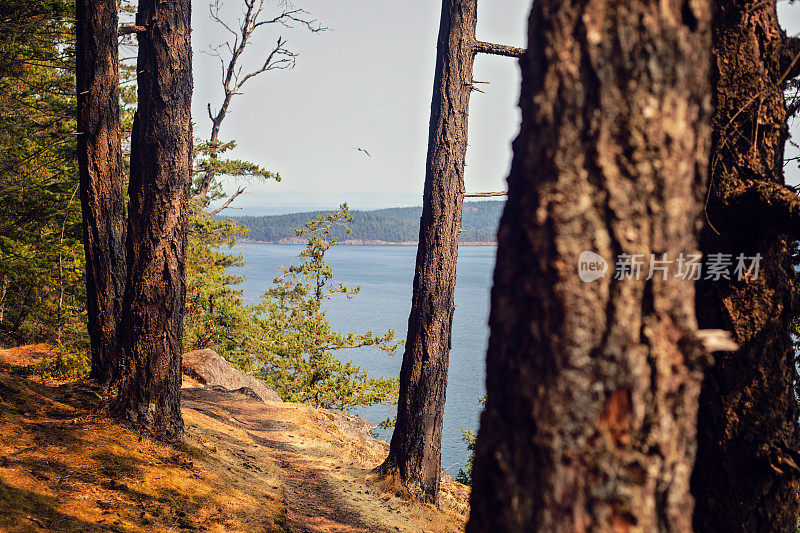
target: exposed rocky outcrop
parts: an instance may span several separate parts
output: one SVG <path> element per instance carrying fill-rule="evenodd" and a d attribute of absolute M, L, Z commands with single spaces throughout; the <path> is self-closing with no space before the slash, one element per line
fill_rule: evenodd
<path fill-rule="evenodd" d="M 232 392 L 239 392 L 262 400 L 266 402 L 282 402 L 281 398 L 261 380 L 237 370 L 232 366 L 221 356 L 211 349 L 202 349 L 189 352 L 183 355 L 183 366 L 184 386 L 194 386 L 194 385 Z"/>

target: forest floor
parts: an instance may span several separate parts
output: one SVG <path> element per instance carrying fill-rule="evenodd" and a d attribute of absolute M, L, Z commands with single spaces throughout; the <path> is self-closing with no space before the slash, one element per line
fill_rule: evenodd
<path fill-rule="evenodd" d="M 370 438 L 363 421 L 347 415 L 288 403 L 266 403 L 241 394 L 185 387 L 181 396 L 186 438 L 179 446 L 147 439 L 108 418 L 102 411 L 100 391 L 88 381 L 58 383 L 31 376 L 24 370 L 46 351 L 39 347 L 0 351 L 0 531 L 221 531 L 362 532 L 463 532 L 467 511 L 468 487 L 446 481 L 439 508 L 408 501 L 370 473 L 386 455 L 388 444 Z"/>

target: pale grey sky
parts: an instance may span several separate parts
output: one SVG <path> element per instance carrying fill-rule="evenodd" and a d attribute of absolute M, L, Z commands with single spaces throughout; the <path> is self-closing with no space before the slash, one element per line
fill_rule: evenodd
<path fill-rule="evenodd" d="M 356 209 L 421 204 L 440 2 L 432 0 L 293 0 L 294 6 L 307 10 L 331 31 L 313 35 L 302 29 L 268 28 L 257 36 L 250 48 L 252 66 L 281 34 L 299 55 L 294 70 L 270 72 L 250 81 L 243 94 L 236 97 L 223 126 L 222 137 L 238 141 L 236 156 L 257 162 L 281 173 L 283 182 L 251 186 L 239 205 L 253 211 L 273 212 L 288 205 L 289 212 L 301 207 L 334 206 L 345 199 Z M 517 131 L 519 119 L 517 107 L 519 77 L 516 59 L 480 56 L 476 64 L 475 79 L 492 83 L 472 96 L 466 182 L 469 191 L 504 190 L 510 159 L 510 144 Z M 209 126 L 205 105 L 220 101 L 219 61 L 201 52 L 225 37 L 210 20 L 205 2 L 193 2 L 193 36 L 195 79 L 194 114 L 197 136 L 208 137 Z M 480 39 L 523 46 L 529 0 L 483 0 L 480 5 L 478 35 Z M 226 0 L 234 17 L 242 0 Z M 368 157 L 352 147 L 364 147 L 373 157 Z"/>
<path fill-rule="evenodd" d="M 313 35 L 301 28 L 267 28 L 257 34 L 248 51 L 251 66 L 256 64 L 281 34 L 299 55 L 294 70 L 269 72 L 249 82 L 242 95 L 235 97 L 222 129 L 223 140 L 235 139 L 239 147 L 233 155 L 256 162 L 281 173 L 282 183 L 252 184 L 238 203 L 243 209 L 239 214 L 262 214 L 332 207 L 345 200 L 355 209 L 421 204 L 436 41 L 441 3 L 435 0 L 292 0 L 295 6 L 306 10 L 330 31 Z M 518 130 L 519 69 L 515 59 L 480 55 L 476 61 L 475 79 L 492 83 L 484 87 L 485 94 L 473 93 L 470 112 L 470 137 L 465 184 L 469 192 L 504 190 L 511 157 L 511 143 Z M 210 101 L 214 107 L 221 99 L 219 60 L 201 52 L 227 38 L 209 18 L 206 1 L 193 2 L 195 91 L 193 109 L 197 137 L 207 138 L 210 125 L 205 108 Z M 523 47 L 530 0 L 479 0 L 478 39 Z M 781 2 L 780 19 L 791 35 L 800 32 L 800 7 Z M 242 0 L 225 0 L 232 19 L 236 19 Z M 793 182 L 798 182 L 799 171 L 787 168 Z M 283 0 L 271 0 L 270 6 L 275 12 Z M 368 157 L 353 147 L 364 147 L 373 157 Z"/>
<path fill-rule="evenodd" d="M 779 20 L 782 25 L 789 35 L 800 35 L 800 4 L 790 4 L 788 0 L 779 0 L 778 6 Z M 785 168 L 785 176 L 788 183 L 795 186 L 800 185 L 800 166 L 796 161 L 788 164 Z M 800 136 L 800 122 L 796 117 L 790 124 L 790 130 L 796 142 Z M 786 151 L 788 156 L 796 156 L 800 155 L 800 151 L 787 144 Z"/>

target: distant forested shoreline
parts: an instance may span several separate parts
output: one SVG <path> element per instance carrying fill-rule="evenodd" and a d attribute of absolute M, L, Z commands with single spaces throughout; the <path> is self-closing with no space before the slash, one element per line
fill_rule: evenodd
<path fill-rule="evenodd" d="M 344 227 L 336 227 L 333 233 L 342 243 L 357 244 L 410 244 L 418 242 L 421 207 L 407 207 L 365 211 L 351 211 L 354 220 L 348 225 L 353 233 L 346 234 Z M 248 235 L 239 240 L 246 242 L 283 243 L 288 244 L 305 241 L 296 236 L 295 230 L 302 228 L 309 219 L 328 213 L 328 210 L 281 215 L 263 216 L 229 217 L 250 230 Z M 462 231 L 460 239 L 461 243 L 490 244 L 495 242 L 497 229 L 504 204 L 503 201 L 465 202 L 463 212 Z"/>

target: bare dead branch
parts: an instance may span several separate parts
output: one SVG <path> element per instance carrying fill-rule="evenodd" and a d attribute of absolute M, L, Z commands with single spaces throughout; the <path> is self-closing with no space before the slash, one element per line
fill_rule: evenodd
<path fill-rule="evenodd" d="M 238 72 L 235 77 L 235 85 L 233 89 L 233 93 L 238 93 L 242 86 L 251 78 L 265 72 L 273 70 L 282 70 L 294 68 L 297 54 L 286 49 L 285 46 L 286 42 L 281 38 L 279 38 L 275 47 L 269 54 L 260 68 L 249 73 L 239 80 Z"/>
<path fill-rule="evenodd" d="M 800 38 L 796 37 L 785 37 L 781 51 L 780 58 L 781 70 L 785 72 L 783 79 L 786 80 L 790 80 L 799 76 L 800 74 Z"/>
<path fill-rule="evenodd" d="M 328 30 L 329 28 L 322 26 L 314 19 L 310 19 L 302 18 L 301 15 L 308 15 L 308 13 L 301 9 L 294 9 L 296 10 L 286 11 L 274 19 L 261 21 L 254 25 L 253 29 L 257 28 L 263 25 L 270 24 L 279 23 L 285 27 L 292 28 L 292 23 L 300 24 L 313 33 L 320 33 Z"/>
<path fill-rule="evenodd" d="M 222 14 L 223 0 L 214 0 L 209 7 L 210 18 L 226 30 L 233 38 L 218 46 L 210 48 L 209 54 L 217 57 L 220 61 L 224 97 L 219 107 L 212 111 L 211 103 L 206 106 L 212 124 L 210 139 L 212 146 L 218 143 L 221 125 L 228 112 L 233 96 L 241 93 L 243 86 L 252 78 L 269 71 L 290 69 L 294 67 L 297 54 L 286 48 L 286 41 L 282 36 L 277 39 L 277 43 L 269 52 L 260 66 L 248 72 L 243 70 L 242 59 L 255 31 L 264 26 L 277 24 L 290 29 L 295 23 L 314 33 L 328 30 L 309 17 L 307 12 L 293 7 L 290 2 L 279 3 L 282 11 L 269 19 L 262 16 L 265 8 L 268 4 L 268 0 L 242 0 L 242 15 L 236 26 L 225 20 Z M 208 170 L 204 175 L 199 186 L 197 197 L 202 200 L 206 198 L 216 176 L 214 171 Z M 212 215 L 229 206 L 231 201 L 244 190 L 237 193 Z M 213 160 L 217 159 L 216 153 L 210 153 L 209 158 Z"/>
<path fill-rule="evenodd" d="M 480 193 L 465 193 L 464 196 L 466 198 L 475 198 L 494 197 L 498 197 L 507 196 L 508 192 L 482 192 Z"/>
<path fill-rule="evenodd" d="M 239 187 L 237 191 L 226 200 L 224 204 L 219 207 L 208 214 L 209 218 L 210 218 L 218 214 L 229 207 L 234 200 L 240 195 L 245 192 L 245 188 Z"/>
<path fill-rule="evenodd" d="M 125 35 L 142 33 L 147 31 L 147 28 L 144 26 L 135 26 L 137 25 L 129 26 L 125 25 L 118 28 L 118 36 L 122 36 Z"/>
<path fill-rule="evenodd" d="M 793 118 L 796 113 L 800 110 L 800 96 L 796 94 L 787 105 L 787 119 Z"/>
<path fill-rule="evenodd" d="M 221 0 L 217 0 L 209 6 L 209 10 L 210 18 L 215 22 L 222 26 L 226 30 L 234 36 L 234 38 L 237 38 L 238 32 L 232 29 L 227 22 L 220 15 L 222 4 Z"/>
<path fill-rule="evenodd" d="M 505 45 L 476 41 L 474 48 L 476 53 L 482 53 L 502 56 L 519 58 L 525 53 L 525 49 L 513 47 Z"/>

